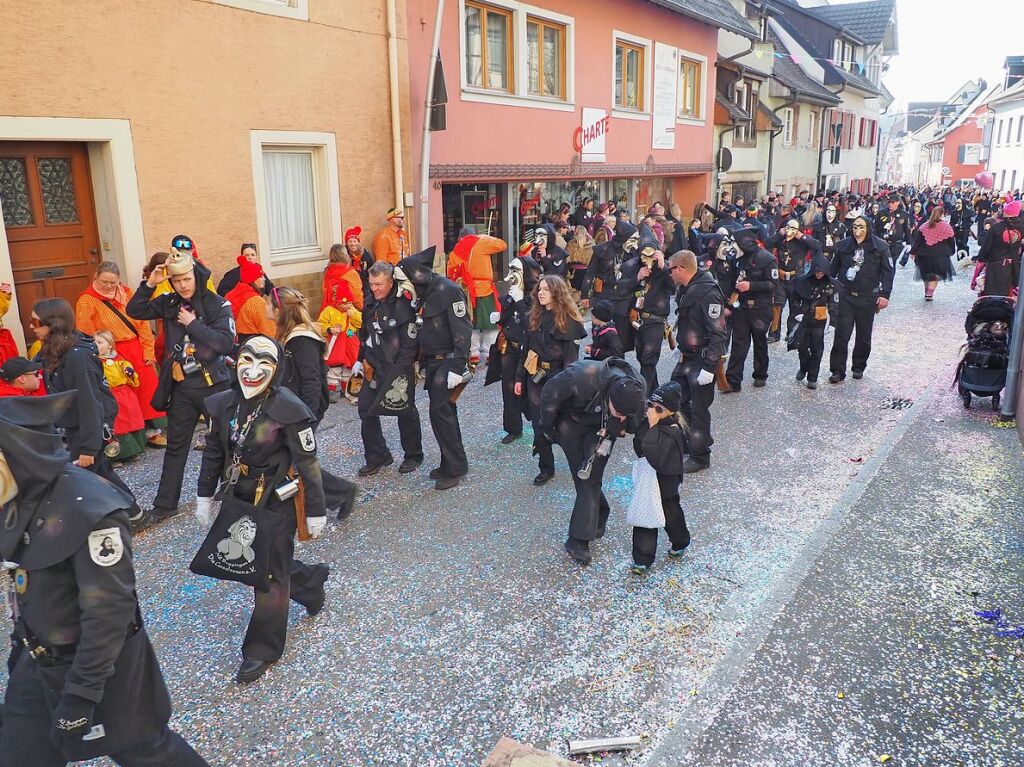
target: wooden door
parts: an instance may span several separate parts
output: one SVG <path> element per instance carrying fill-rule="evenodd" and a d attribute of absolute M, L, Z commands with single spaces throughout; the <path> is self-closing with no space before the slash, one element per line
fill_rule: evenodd
<path fill-rule="evenodd" d="M 35 339 L 28 322 L 35 301 L 48 297 L 63 297 L 74 306 L 79 295 L 89 284 L 99 260 L 99 241 L 86 144 L 65 142 L 27 143 L 0 142 L 0 196 L 22 324 L 29 344 Z"/>

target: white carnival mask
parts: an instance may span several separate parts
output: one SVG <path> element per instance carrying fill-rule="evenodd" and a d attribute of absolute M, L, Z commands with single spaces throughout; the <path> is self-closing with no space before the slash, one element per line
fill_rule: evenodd
<path fill-rule="evenodd" d="M 517 257 L 510 260 L 508 274 L 504 277 L 509 286 L 509 295 L 515 301 L 523 300 L 524 292 L 524 271 L 522 261 Z"/>
<path fill-rule="evenodd" d="M 271 384 L 279 364 L 279 346 L 266 336 L 255 336 L 247 341 L 240 349 L 236 365 L 238 378 L 243 396 L 247 399 L 251 399 L 265 392 Z"/>
<path fill-rule="evenodd" d="M 638 247 L 640 238 L 639 235 L 639 231 L 637 231 L 626 240 L 623 245 L 623 252 L 632 253 Z"/>
<path fill-rule="evenodd" d="M 5 504 L 14 499 L 18 493 L 18 486 L 4 454 L 0 450 L 0 505 Z"/>
<path fill-rule="evenodd" d="M 406 298 L 411 301 L 417 299 L 417 294 L 415 286 L 405 273 L 402 267 L 396 266 L 393 271 L 393 279 L 399 285 L 398 294 L 401 295 L 404 293 Z"/>
<path fill-rule="evenodd" d="M 826 217 L 827 221 L 831 223 L 835 220 L 837 213 L 836 208 L 830 207 L 826 209 Z"/>

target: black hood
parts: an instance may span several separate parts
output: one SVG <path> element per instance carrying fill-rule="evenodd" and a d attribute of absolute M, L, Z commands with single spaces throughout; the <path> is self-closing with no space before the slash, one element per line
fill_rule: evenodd
<path fill-rule="evenodd" d="M 630 221 L 620 221 L 616 224 L 615 233 L 612 242 L 620 249 L 625 242 L 637 231 L 637 227 Z"/>
<path fill-rule="evenodd" d="M 816 253 L 812 259 L 810 267 L 807 273 L 813 279 L 816 272 L 823 272 L 828 279 L 830 272 L 830 266 L 829 259 L 822 253 Z"/>
<path fill-rule="evenodd" d="M 433 268 L 436 246 L 431 246 L 424 250 L 400 260 L 397 265 L 415 286 L 422 287 L 429 285 L 434 275 Z"/>
<path fill-rule="evenodd" d="M 523 267 L 524 293 L 529 295 L 537 285 L 543 273 L 543 268 L 534 258 L 527 256 L 520 256 L 519 259 Z"/>
<path fill-rule="evenodd" d="M 277 348 L 277 365 L 268 387 L 263 394 L 257 396 L 253 401 L 267 397 L 270 393 L 278 391 L 284 384 L 287 374 L 286 368 L 288 363 L 286 357 L 285 350 L 277 340 L 265 335 L 257 334 L 250 337 L 240 346 L 236 355 L 236 359 L 241 355 L 242 351 L 253 341 L 257 339 L 263 339 L 272 343 Z M 238 374 L 236 365 L 236 378 Z"/>
<path fill-rule="evenodd" d="M 743 253 L 749 255 L 755 253 L 760 248 L 759 243 L 758 232 L 751 228 L 743 228 L 734 232 L 733 236 L 738 246 Z"/>
<path fill-rule="evenodd" d="M 652 228 L 646 224 L 641 224 L 639 231 L 639 242 L 636 250 L 637 254 L 642 254 L 645 249 L 652 248 L 655 250 L 661 250 L 661 246 Z"/>

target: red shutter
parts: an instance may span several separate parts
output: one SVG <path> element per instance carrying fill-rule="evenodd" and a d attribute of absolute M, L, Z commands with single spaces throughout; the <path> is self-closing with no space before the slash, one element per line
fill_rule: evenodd
<path fill-rule="evenodd" d="M 867 118 L 861 117 L 859 121 L 859 131 L 858 144 L 862 147 L 866 145 L 865 138 L 866 134 L 867 122 Z"/>
<path fill-rule="evenodd" d="M 854 131 L 854 126 L 855 116 L 853 112 L 847 112 L 845 121 L 846 131 L 845 147 L 848 149 L 853 149 Z"/>

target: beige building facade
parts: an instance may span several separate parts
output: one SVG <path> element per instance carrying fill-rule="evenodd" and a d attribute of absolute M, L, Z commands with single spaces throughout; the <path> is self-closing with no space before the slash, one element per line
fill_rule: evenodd
<path fill-rule="evenodd" d="M 120 264 L 124 281 L 135 286 L 151 253 L 167 249 L 175 234 L 194 237 L 200 257 L 218 276 L 234 265 L 241 242 L 257 242 L 263 266 L 274 280 L 306 291 L 314 310 L 319 303 L 319 281 L 329 248 L 349 226 L 362 226 L 367 245 L 383 223 L 386 209 L 408 203 L 413 169 L 401 148 L 410 146 L 404 0 L 91 0 L 10 0 L 0 5 L 5 44 L 0 49 L 0 188 L 5 226 L 0 230 L 0 280 L 14 284 L 16 300 L 5 322 L 20 342 L 32 303 L 43 296 L 62 296 L 73 303 L 101 260 Z"/>

